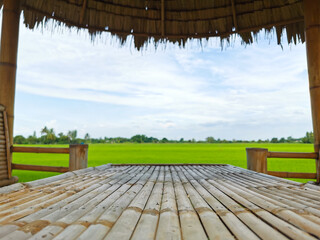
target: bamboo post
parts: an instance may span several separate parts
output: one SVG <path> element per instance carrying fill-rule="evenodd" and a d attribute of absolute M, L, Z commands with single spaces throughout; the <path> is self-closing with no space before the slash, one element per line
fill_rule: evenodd
<path fill-rule="evenodd" d="M 314 144 L 315 152 L 319 152 L 320 148 L 320 83 L 320 0 L 304 0 L 304 8 L 305 30 L 306 40 L 307 60 L 308 64 L 309 84 L 311 103 L 314 136 L 315 140 Z M 320 182 L 320 170 L 319 157 L 316 161 L 317 175 L 317 182 Z"/>
<path fill-rule="evenodd" d="M 6 144 L 5 142 L 6 148 L 6 154 L 7 162 L 8 178 L 10 179 L 12 176 L 12 155 L 10 147 L 10 139 L 8 125 L 8 120 L 6 111 L 3 111 L 4 128 L 5 134 L 5 138 Z"/>
<path fill-rule="evenodd" d="M 164 37 L 165 35 L 165 3 L 164 1 L 166 0 L 161 0 L 161 36 Z"/>
<path fill-rule="evenodd" d="M 15 88 L 16 74 L 17 62 L 18 40 L 19 33 L 20 11 L 20 0 L 4 0 L 2 27 L 1 39 L 0 62 L 0 104 L 5 105 L 8 117 L 8 123 L 10 142 L 11 146 L 13 143 L 13 129 L 14 107 Z"/>
<path fill-rule="evenodd" d="M 317 160 L 316 158 L 316 181 L 319 185 L 320 181 L 320 159 L 319 156 Z M 320 151 L 319 154 L 320 156 Z"/>
<path fill-rule="evenodd" d="M 86 144 L 71 144 L 70 146 L 69 165 L 69 171 L 75 171 L 73 170 L 83 169 L 88 167 L 88 145 Z"/>
<path fill-rule="evenodd" d="M 267 159 L 268 149 L 260 148 L 246 148 L 247 158 L 247 169 L 252 170 L 258 172 L 267 174 Z"/>

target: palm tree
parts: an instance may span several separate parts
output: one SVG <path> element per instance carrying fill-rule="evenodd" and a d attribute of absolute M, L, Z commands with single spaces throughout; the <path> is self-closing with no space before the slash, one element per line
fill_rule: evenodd
<path fill-rule="evenodd" d="M 73 131 L 68 131 L 68 136 L 72 143 L 76 138 L 77 136 L 77 130 L 71 130 Z"/>
<path fill-rule="evenodd" d="M 49 130 L 46 126 L 41 130 L 41 135 L 47 135 Z"/>
<path fill-rule="evenodd" d="M 48 129 L 46 125 L 41 131 L 41 135 L 44 135 L 45 141 L 45 142 L 49 143 L 53 143 L 54 142 L 56 138 L 55 133 L 53 128 L 49 129 Z"/>
<path fill-rule="evenodd" d="M 90 140 L 90 136 L 89 133 L 86 133 L 84 139 L 88 141 Z"/>
<path fill-rule="evenodd" d="M 49 129 L 47 134 L 47 138 L 50 142 L 54 142 L 56 138 L 55 133 L 53 128 L 52 128 L 50 129 Z"/>

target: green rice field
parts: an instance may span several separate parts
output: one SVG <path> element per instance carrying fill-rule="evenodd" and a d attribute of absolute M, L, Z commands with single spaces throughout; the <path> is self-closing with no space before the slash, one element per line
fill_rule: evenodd
<path fill-rule="evenodd" d="M 97 166 L 109 163 L 160 163 L 164 164 L 181 163 L 224 163 L 246 168 L 246 147 L 252 147 L 267 148 L 271 151 L 308 152 L 313 152 L 313 144 L 262 144 L 254 143 L 240 144 L 234 143 L 230 144 L 200 144 L 195 144 L 93 144 L 89 145 L 89 155 L 88 166 Z M 38 165 L 57 166 L 68 166 L 68 154 L 44 154 L 22 153 L 14 153 L 13 158 L 14 163 Z M 307 159 L 268 159 L 268 170 L 273 171 L 310 172 L 315 172 L 315 161 Z M 13 175 L 18 176 L 20 182 L 25 182 L 55 175 L 59 173 L 40 172 L 20 170 L 13 170 Z M 67 147 L 67 145 L 54 145 L 51 147 Z M 310 180 L 300 180 L 299 181 L 305 182 Z"/>

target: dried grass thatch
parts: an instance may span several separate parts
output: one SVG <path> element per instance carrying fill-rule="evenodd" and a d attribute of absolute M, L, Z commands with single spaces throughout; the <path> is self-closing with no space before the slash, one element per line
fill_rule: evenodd
<path fill-rule="evenodd" d="M 24 15 L 24 24 L 31 29 L 41 24 L 46 24 L 50 18 L 54 20 L 54 28 L 62 23 L 69 27 L 86 28 L 93 37 L 107 31 L 116 36 L 124 43 L 129 35 L 133 35 L 135 46 L 139 49 L 152 39 L 156 44 L 160 41 L 177 42 L 182 45 L 189 39 L 206 39 L 215 36 L 228 41 L 231 35 L 237 33 L 245 44 L 252 43 L 258 31 L 265 29 L 267 34 L 275 29 L 279 45 L 283 31 L 286 31 L 287 41 L 289 43 L 300 41 L 304 42 L 304 29 L 302 0 L 175 0 L 21 0 L 22 8 Z M 0 6 L 4 3 L 0 0 Z"/>

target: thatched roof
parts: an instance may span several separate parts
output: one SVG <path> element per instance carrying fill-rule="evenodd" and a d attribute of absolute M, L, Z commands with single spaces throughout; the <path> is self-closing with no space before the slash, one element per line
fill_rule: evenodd
<path fill-rule="evenodd" d="M 53 28 L 64 23 L 67 27 L 86 28 L 93 37 L 103 32 L 107 31 L 116 36 L 124 43 L 129 35 L 133 36 L 136 48 L 140 48 L 150 40 L 157 42 L 162 41 L 178 42 L 183 45 L 188 39 L 205 39 L 214 36 L 229 40 L 230 36 L 236 33 L 240 36 L 244 43 L 251 44 L 258 31 L 266 29 L 267 34 L 274 30 L 277 36 L 278 41 L 280 45 L 282 32 L 286 31 L 288 43 L 304 41 L 303 5 L 301 0 L 21 0 L 25 25 L 31 29 L 41 24 L 47 23 L 49 19 L 54 19 Z"/>

